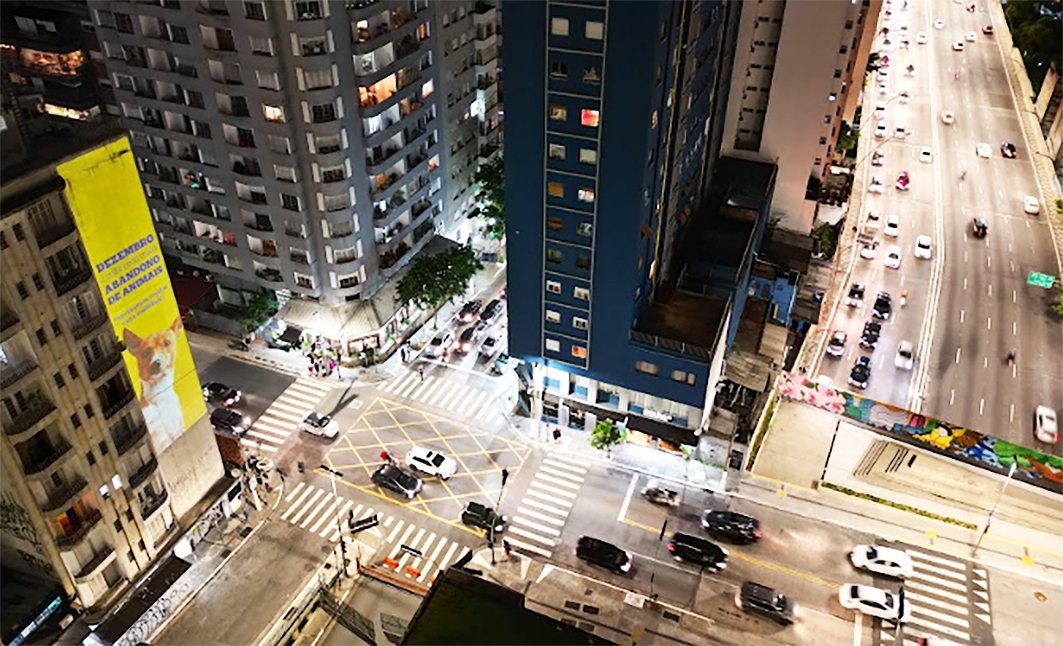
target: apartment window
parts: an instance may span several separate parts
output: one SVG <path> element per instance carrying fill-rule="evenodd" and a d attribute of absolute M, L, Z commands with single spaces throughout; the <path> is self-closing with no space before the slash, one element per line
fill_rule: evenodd
<path fill-rule="evenodd" d="M 85 404 L 83 408 L 86 418 L 91 419 L 94 417 L 94 411 L 91 405 Z"/>
<path fill-rule="evenodd" d="M 596 164 L 597 158 L 597 154 L 595 149 L 581 148 L 579 155 L 579 159 L 580 163 L 592 165 Z"/>
<path fill-rule="evenodd" d="M 643 361 L 637 361 L 635 365 L 636 371 L 655 376 L 659 374 L 659 368 L 657 365 Z"/>
<path fill-rule="evenodd" d="M 563 80 L 567 79 L 567 67 L 564 63 L 556 62 L 551 63 L 550 77 L 554 79 Z"/>
<path fill-rule="evenodd" d="M 107 445 L 105 441 L 101 441 L 98 445 L 99 450 L 100 454 L 104 456 L 108 454 L 108 449 Z"/>
<path fill-rule="evenodd" d="M 130 34 L 134 33 L 132 19 L 129 14 L 116 12 L 114 13 L 116 28 L 119 32 Z"/>
<path fill-rule="evenodd" d="M 22 281 L 17 281 L 16 286 L 17 290 L 22 300 L 28 299 L 30 295 L 25 285 Z"/>
<path fill-rule="evenodd" d="M 269 139 L 270 148 L 274 153 L 285 154 L 291 154 L 291 149 L 289 140 L 285 137 L 279 136 L 269 135 L 268 139 Z"/>
<path fill-rule="evenodd" d="M 339 165 L 334 167 L 324 168 L 321 169 L 322 182 L 327 183 L 341 181 L 345 179 L 345 170 L 343 165 Z"/>
<path fill-rule="evenodd" d="M 596 21 L 587 21 L 585 24 L 585 38 L 593 40 L 602 40 L 604 36 L 604 23 Z"/>
<path fill-rule="evenodd" d="M 587 351 L 585 347 L 581 346 L 573 345 L 571 349 L 571 353 L 573 357 L 584 359 L 587 357 Z"/>
<path fill-rule="evenodd" d="M 601 81 L 601 77 L 600 68 L 596 66 L 589 66 L 584 68 L 583 73 L 583 82 L 587 84 L 596 85 L 600 85 Z"/>
<path fill-rule="evenodd" d="M 547 292 L 554 294 L 560 295 L 562 290 L 560 282 L 556 281 L 551 281 L 546 281 L 546 286 Z"/>
<path fill-rule="evenodd" d="M 274 165 L 275 176 L 277 180 L 293 183 L 296 181 L 296 172 L 293 167 Z"/>
<path fill-rule="evenodd" d="M 548 182 L 548 195 L 551 197 L 564 198 L 564 187 L 562 183 L 558 182 Z"/>
<path fill-rule="evenodd" d="M 546 310 L 546 321 L 549 323 L 559 324 L 561 321 L 561 317 L 560 313 L 552 310 Z"/>
<path fill-rule="evenodd" d="M 555 160 L 564 161 L 566 157 L 566 149 L 564 145 L 558 144 L 548 144 L 548 150 L 549 158 Z"/>
<path fill-rule="evenodd" d="M 336 119 L 336 110 L 335 105 L 331 103 L 319 104 L 311 107 L 311 115 L 313 123 L 320 123 L 332 121 Z"/>
<path fill-rule="evenodd" d="M 589 256 L 585 255 L 580 255 L 576 257 L 575 265 L 579 269 L 586 270 L 590 270 L 591 266 L 591 261 Z"/>
<path fill-rule="evenodd" d="M 574 298 L 581 300 L 589 301 L 590 291 L 586 288 L 576 286 L 573 289 L 573 294 Z"/>
<path fill-rule="evenodd" d="M 25 237 L 24 230 L 21 223 L 15 223 L 12 228 L 14 234 L 17 241 L 24 241 Z"/>
<path fill-rule="evenodd" d="M 325 69 L 326 70 L 308 71 L 304 71 L 304 78 L 308 89 L 313 90 L 333 87 L 333 76 L 331 70 Z"/>
<path fill-rule="evenodd" d="M 295 13 L 298 20 L 306 20 L 321 19 L 323 15 L 320 2 L 313 0 L 311 1 L 303 1 L 295 2 Z"/>
<path fill-rule="evenodd" d="M 595 190 L 590 188 L 583 187 L 583 188 L 578 189 L 578 200 L 589 203 L 593 203 L 595 199 Z"/>
<path fill-rule="evenodd" d="M 569 36 L 569 20 L 566 18 L 560 18 L 554 17 L 551 22 L 551 32 L 553 35 L 564 36 Z"/>
<path fill-rule="evenodd" d="M 300 39 L 300 48 L 302 55 L 308 57 L 312 56 L 323 55 L 327 53 L 327 43 L 325 38 L 311 38 L 307 39 Z"/>
<path fill-rule="evenodd" d="M 286 209 L 294 211 L 299 211 L 301 210 L 299 197 L 288 194 L 281 194 L 282 206 Z"/>
<path fill-rule="evenodd" d="M 324 209 L 329 212 L 339 211 L 347 208 L 351 206 L 351 202 L 350 195 L 346 192 L 338 195 L 330 196 L 324 196 Z"/>
<path fill-rule="evenodd" d="M 819 140 L 819 144 L 821 145 L 825 145 L 827 140 L 826 137 L 820 137 Z"/>
<path fill-rule="evenodd" d="M 548 216 L 546 221 L 548 229 L 552 231 L 561 231 L 563 228 L 563 221 L 561 217 L 557 216 Z"/>
<path fill-rule="evenodd" d="M 275 72 L 256 70 L 256 75 L 257 83 L 259 88 L 268 89 L 278 91 L 280 90 L 280 86 L 279 75 Z"/>
<path fill-rule="evenodd" d="M 283 109 L 280 107 L 268 105 L 263 105 L 264 118 L 268 121 L 281 123 L 284 122 L 284 116 Z"/>
<path fill-rule="evenodd" d="M 576 231 L 577 235 L 584 237 L 591 237 L 593 230 L 593 224 L 584 222 L 577 224 Z"/>
<path fill-rule="evenodd" d="M 545 347 L 546 351 L 553 352 L 560 352 L 560 344 L 558 340 L 552 339 L 545 339 Z"/>
<path fill-rule="evenodd" d="M 600 115 L 598 110 L 588 109 L 582 109 L 580 122 L 582 126 L 597 128 L 599 125 Z"/>
<path fill-rule="evenodd" d="M 264 3 L 260 2 L 251 2 L 245 1 L 244 4 L 246 18 L 256 20 L 266 20 Z"/>
<path fill-rule="evenodd" d="M 546 253 L 546 257 L 547 261 L 551 263 L 558 264 L 562 262 L 563 258 L 562 252 L 560 250 L 552 249 L 547 249 Z"/>
<path fill-rule="evenodd" d="M 672 375 L 672 379 L 677 382 L 693 386 L 696 381 L 696 377 L 693 373 L 689 373 L 681 370 L 673 370 Z"/>
<path fill-rule="evenodd" d="M 842 74 L 842 71 L 839 69 L 835 69 L 834 72 L 834 78 L 840 78 Z"/>
<path fill-rule="evenodd" d="M 572 317 L 572 326 L 576 329 L 583 331 L 586 331 L 588 328 L 588 323 L 587 319 L 579 317 Z"/>
<path fill-rule="evenodd" d="M 48 341 L 45 330 L 42 328 L 38 328 L 36 331 L 36 337 L 39 344 L 42 347 L 47 345 Z"/>
<path fill-rule="evenodd" d="M 314 289 L 314 281 L 313 277 L 295 272 L 294 276 L 296 284 L 302 287 L 310 289 Z"/>
<path fill-rule="evenodd" d="M 57 320 L 52 320 L 50 323 L 53 335 L 57 337 L 62 335 L 62 331 Z"/>
<path fill-rule="evenodd" d="M 68 372 L 71 378 L 76 381 L 78 379 L 79 375 L 75 364 L 71 363 L 72 364 L 68 364 Z M 91 415 L 88 416 L 91 417 Z"/>
<path fill-rule="evenodd" d="M 555 105 L 550 106 L 550 119 L 556 121 L 567 121 L 567 109 L 563 106 Z"/>
<path fill-rule="evenodd" d="M 95 464 L 96 460 L 94 454 L 90 451 L 86 453 L 86 460 L 90 466 Z"/>
<path fill-rule="evenodd" d="M 38 291 L 42 291 L 45 289 L 45 285 L 39 273 L 34 273 L 32 277 L 33 284 Z"/>
<path fill-rule="evenodd" d="M 73 427 L 76 429 L 80 428 L 82 424 L 79 414 L 75 413 L 70 416 L 70 421 Z"/>
<path fill-rule="evenodd" d="M 6 249 L 8 248 L 8 244 L 6 238 L 6 236 L 4 236 L 3 232 L 0 232 L 0 249 Z"/>
<path fill-rule="evenodd" d="M 57 386 L 57 387 L 61 389 L 65 387 L 66 383 L 62 373 L 56 372 L 53 377 Z"/>
<path fill-rule="evenodd" d="M 848 50 L 847 46 L 843 45 L 842 45 L 839 50 L 839 53 L 842 54 L 846 54 Z"/>

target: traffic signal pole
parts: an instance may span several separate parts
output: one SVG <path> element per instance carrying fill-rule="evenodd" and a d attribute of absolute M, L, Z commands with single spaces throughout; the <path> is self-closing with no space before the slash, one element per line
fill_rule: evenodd
<path fill-rule="evenodd" d="M 337 557 L 337 562 L 341 575 L 346 576 L 347 570 L 346 547 L 343 538 L 341 506 L 338 506 L 336 519 L 339 536 L 339 541 Z M 330 474 L 330 478 L 333 498 L 337 500 L 336 483 L 336 477 L 342 477 L 343 474 L 323 464 L 319 467 Z"/>

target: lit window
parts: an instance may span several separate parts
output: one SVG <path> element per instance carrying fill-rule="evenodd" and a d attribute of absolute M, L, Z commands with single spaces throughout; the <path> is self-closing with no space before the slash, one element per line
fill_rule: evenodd
<path fill-rule="evenodd" d="M 548 249 L 546 252 L 546 258 L 548 262 L 556 264 L 561 263 L 563 259 L 562 252 L 556 249 Z"/>
<path fill-rule="evenodd" d="M 564 186 L 559 182 L 548 182 L 548 192 L 549 196 L 561 198 L 564 197 Z"/>
<path fill-rule="evenodd" d="M 117 490 L 122 487 L 122 481 L 120 475 L 115 474 L 112 478 L 111 482 L 113 489 Z"/>
<path fill-rule="evenodd" d="M 589 299 L 590 291 L 586 288 L 576 286 L 573 290 L 573 295 L 576 299 L 588 301 Z"/>
<path fill-rule="evenodd" d="M 550 310 L 546 310 L 546 318 L 547 322 L 556 324 L 561 322 L 561 317 L 560 313 Z"/>
<path fill-rule="evenodd" d="M 588 127 L 598 128 L 600 117 L 598 110 L 586 109 L 581 109 L 581 125 Z"/>
<path fill-rule="evenodd" d="M 554 79 L 561 80 L 567 79 L 567 67 L 564 63 L 556 62 L 551 63 L 550 77 Z"/>
<path fill-rule="evenodd" d="M 569 36 L 569 20 L 566 18 L 552 18 L 551 25 L 551 32 L 553 35 L 564 36 Z"/>
<path fill-rule="evenodd" d="M 573 345 L 571 349 L 572 356 L 583 359 L 587 358 L 587 351 L 585 347 L 581 346 L 577 346 Z"/>
<path fill-rule="evenodd" d="M 651 116 L 651 129 L 656 128 L 658 124 L 658 111 L 654 110 Z"/>
<path fill-rule="evenodd" d="M 679 370 L 674 370 L 672 373 L 672 380 L 689 385 L 694 385 L 696 380 L 695 374 Z"/>
<path fill-rule="evenodd" d="M 264 116 L 267 121 L 276 122 L 283 122 L 284 118 L 283 109 L 279 107 L 267 105 L 263 105 Z"/>
<path fill-rule="evenodd" d="M 550 108 L 550 119 L 556 121 L 567 121 L 567 110 L 564 106 L 552 105 Z"/>
<path fill-rule="evenodd" d="M 585 25 L 585 34 L 586 38 L 594 40 L 602 40 L 604 36 L 604 23 L 595 21 L 587 21 Z"/>
<path fill-rule="evenodd" d="M 558 340 L 552 339 L 545 339 L 545 347 L 547 351 L 552 352 L 560 352 L 560 344 Z"/>
<path fill-rule="evenodd" d="M 430 79 L 422 85 L 422 98 L 427 98 L 434 93 L 434 81 Z"/>
<path fill-rule="evenodd" d="M 597 160 L 597 155 L 596 150 L 584 148 L 580 150 L 579 159 L 580 163 L 595 165 Z"/>
<path fill-rule="evenodd" d="M 659 369 L 657 365 L 648 362 L 642 361 L 637 361 L 635 365 L 636 371 L 655 376 L 659 373 Z"/>
<path fill-rule="evenodd" d="M 548 149 L 549 158 L 557 160 L 564 161 L 566 157 L 566 149 L 564 145 L 558 144 L 549 144 Z"/>
<path fill-rule="evenodd" d="M 588 328 L 588 322 L 586 319 L 578 317 L 572 317 L 572 325 L 575 329 L 586 331 Z"/>
<path fill-rule="evenodd" d="M 595 198 L 595 193 L 594 189 L 586 188 L 585 187 L 578 189 L 578 199 L 584 202 L 593 203 Z"/>
<path fill-rule="evenodd" d="M 578 223 L 576 229 L 576 234 L 585 237 L 591 237 L 593 230 L 593 225 L 590 223 Z"/>
<path fill-rule="evenodd" d="M 551 281 L 547 280 L 546 283 L 546 288 L 549 293 L 556 294 L 561 294 L 561 283 L 556 281 Z"/>
<path fill-rule="evenodd" d="M 547 216 L 547 226 L 549 230 L 555 231 L 559 231 L 563 229 L 563 221 L 561 217 L 557 216 Z"/>
<path fill-rule="evenodd" d="M 590 271 L 591 267 L 591 261 L 589 256 L 585 255 L 580 255 L 576 257 L 575 264 L 578 269 Z"/>
<path fill-rule="evenodd" d="M 601 78 L 600 69 L 595 66 L 590 66 L 583 69 L 583 82 L 587 84 L 598 85 L 601 83 Z"/>

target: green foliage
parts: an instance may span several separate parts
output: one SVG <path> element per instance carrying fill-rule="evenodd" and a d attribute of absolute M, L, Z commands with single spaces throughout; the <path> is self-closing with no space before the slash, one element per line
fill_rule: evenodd
<path fill-rule="evenodd" d="M 500 155 L 492 161 L 479 167 L 474 176 L 474 180 L 480 185 L 480 196 L 482 205 L 479 216 L 485 223 L 485 232 L 490 238 L 501 239 L 505 234 L 505 202 L 504 159 Z"/>
<path fill-rule="evenodd" d="M 430 310 L 464 293 L 471 279 L 483 266 L 470 246 L 449 248 L 445 251 L 432 255 L 421 255 L 414 259 L 407 272 L 398 283 L 396 300 L 403 304 L 412 303 L 421 309 Z"/>
<path fill-rule="evenodd" d="M 840 130 L 835 150 L 840 153 L 848 152 L 857 146 L 858 138 L 846 121 L 841 121 Z"/>
<path fill-rule="evenodd" d="M 246 303 L 244 309 L 244 316 L 242 323 L 248 331 L 257 329 L 260 326 L 271 316 L 276 313 L 278 306 L 277 302 L 265 290 L 254 294 Z"/>
<path fill-rule="evenodd" d="M 893 502 L 887 499 L 862 492 L 856 491 L 827 482 L 822 482 L 821 487 L 834 490 L 846 495 L 848 495 L 891 507 L 902 511 L 914 513 L 921 516 L 959 526 L 973 531 L 979 528 L 977 525 L 903 504 Z"/>
<path fill-rule="evenodd" d="M 824 259 L 832 258 L 836 250 L 839 237 L 839 226 L 844 223 L 844 220 L 837 225 L 833 225 L 825 223 L 812 230 L 812 236 L 818 245 L 818 251 Z"/>
<path fill-rule="evenodd" d="M 594 448 L 600 450 L 608 450 L 626 440 L 627 435 L 626 431 L 617 426 L 614 421 L 606 419 L 598 422 L 592 432 L 590 441 L 590 445 Z"/>
<path fill-rule="evenodd" d="M 1060 10 L 1060 0 L 1027 0 L 1009 2 L 1003 5 L 1005 15 L 1009 24 L 1014 44 L 1021 53 L 1027 73 L 1035 90 L 1040 89 L 1050 64 L 1063 72 L 1063 14 Z"/>
<path fill-rule="evenodd" d="M 1058 280 L 1057 280 L 1053 288 L 1050 298 L 1050 302 L 1049 306 L 1054 313 L 1059 316 L 1063 316 L 1063 287 Z"/>
<path fill-rule="evenodd" d="M 868 60 L 866 66 L 866 74 L 871 74 L 881 69 L 881 54 L 877 52 L 871 52 L 868 57 Z"/>

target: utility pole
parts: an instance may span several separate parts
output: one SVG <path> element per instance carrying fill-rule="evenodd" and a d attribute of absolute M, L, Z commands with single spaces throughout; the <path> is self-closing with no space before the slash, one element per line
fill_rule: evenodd
<path fill-rule="evenodd" d="M 987 533 L 989 529 L 990 523 L 1006 489 L 1017 467 L 1017 463 L 1013 462 L 1010 467 L 1008 475 L 1002 486 L 994 503 L 988 513 L 985 527 L 983 531 L 976 542 L 975 549 L 979 549 L 980 544 Z"/>
<path fill-rule="evenodd" d="M 503 468 L 501 472 L 501 486 L 497 504 L 494 511 L 494 518 L 489 519 L 492 521 L 488 529 L 489 543 L 492 560 L 492 565 L 496 565 L 495 550 L 495 527 L 497 524 L 497 518 L 500 514 L 500 508 L 505 486 L 509 475 L 508 469 Z"/>
<path fill-rule="evenodd" d="M 336 520 L 339 533 L 339 540 L 337 560 L 340 573 L 345 576 L 347 572 L 346 547 L 343 540 L 342 515 L 340 512 L 341 506 L 337 506 L 337 513 Z M 342 473 L 333 469 L 323 463 L 320 468 L 330 474 L 330 478 L 333 498 L 337 500 L 336 489 L 336 477 L 342 477 Z"/>

